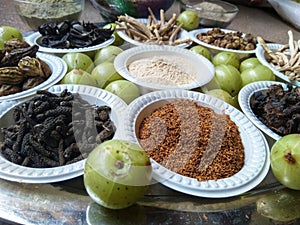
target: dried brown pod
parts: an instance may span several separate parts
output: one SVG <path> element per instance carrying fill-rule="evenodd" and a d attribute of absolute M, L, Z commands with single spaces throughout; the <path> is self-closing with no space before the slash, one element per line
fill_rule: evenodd
<path fill-rule="evenodd" d="M 1 85 L 0 86 L 0 96 L 5 96 L 19 92 L 22 90 L 20 86 L 18 85 L 11 85 L 3 84 Z"/>
<path fill-rule="evenodd" d="M 4 48 L 8 53 L 11 52 L 16 49 L 26 48 L 30 47 L 29 42 L 28 44 L 25 40 L 18 38 L 14 38 L 9 40 L 8 40 L 4 42 Z"/>
<path fill-rule="evenodd" d="M 18 67 L 14 66 L 9 66 L 11 67 L 1 67 L 0 70 L 0 85 L 2 84 L 6 84 L 10 85 L 19 84 L 23 82 L 25 80 L 26 76 L 24 76 L 22 72 Z"/>
<path fill-rule="evenodd" d="M 34 77 L 38 76 L 46 78 L 51 74 L 51 70 L 47 64 L 40 59 L 39 58 L 35 58 L 28 56 L 26 56 L 19 60 L 18 65 L 18 66 L 25 76 Z"/>
<path fill-rule="evenodd" d="M 0 62 L 0 66 L 2 67 L 7 66 L 17 66 L 19 60 L 26 56 L 36 57 L 36 54 L 39 48 L 37 45 L 35 45 L 25 48 L 16 49 L 9 53 L 4 56 Z"/>
<path fill-rule="evenodd" d="M 29 77 L 23 82 L 22 87 L 22 91 L 24 91 L 32 88 L 35 87 L 45 81 L 46 80 L 42 77 Z"/>

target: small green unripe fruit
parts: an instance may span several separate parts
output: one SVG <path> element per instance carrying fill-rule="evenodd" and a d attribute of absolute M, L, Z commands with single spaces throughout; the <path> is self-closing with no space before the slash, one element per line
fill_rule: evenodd
<path fill-rule="evenodd" d="M 87 72 L 80 69 L 73 69 L 65 75 L 61 81 L 61 84 L 76 84 L 87 85 L 97 87 L 98 85 L 97 81 Z"/>
<path fill-rule="evenodd" d="M 85 54 L 80 52 L 76 53 L 70 52 L 72 53 L 66 53 L 62 58 L 66 63 L 68 68 L 68 72 L 74 69 L 80 69 L 89 73 L 93 70 L 94 66 L 94 64 L 92 60 L 89 56 Z"/>
<path fill-rule="evenodd" d="M 128 207 L 136 203 L 145 193 L 150 183 L 152 175 L 152 170 L 150 160 L 145 151 L 136 144 L 123 140 L 119 140 L 113 139 L 102 143 L 93 150 L 89 155 L 86 161 L 84 171 L 84 184 L 87 191 L 91 198 L 97 203 L 107 208 L 116 209 L 120 209 Z"/>
<path fill-rule="evenodd" d="M 186 11 L 181 12 L 178 17 L 177 20 L 177 25 L 178 25 L 182 24 L 182 28 L 188 31 L 198 28 L 200 22 L 200 18 L 197 13 L 197 12 L 189 10 L 184 10 Z"/>
<path fill-rule="evenodd" d="M 191 47 L 190 50 L 195 52 L 199 54 L 204 56 L 205 57 L 209 60 L 211 60 L 211 54 L 209 50 L 207 48 L 200 45 L 196 45 L 196 46 Z"/>
<path fill-rule="evenodd" d="M 109 83 L 113 81 L 120 80 L 124 79 L 116 70 L 113 63 L 111 62 L 106 61 L 98 65 L 92 70 L 91 75 L 93 77 L 97 80 L 98 84 L 98 87 L 103 88 L 105 88 Z"/>
<path fill-rule="evenodd" d="M 278 181 L 283 185 L 291 189 L 300 190 L 300 181 L 299 177 L 300 171 L 300 134 L 290 134 L 283 136 L 274 143 L 271 149 L 270 159 L 272 172 Z"/>
<path fill-rule="evenodd" d="M 130 104 L 132 101 L 140 96 L 140 92 L 138 86 L 131 82 L 127 80 L 117 80 L 108 84 L 104 89 L 116 95 L 126 102 L 128 104 Z"/>
<path fill-rule="evenodd" d="M 96 66 L 104 62 L 112 62 L 113 64 L 115 57 L 123 51 L 120 47 L 112 45 L 110 45 L 108 46 L 103 48 L 96 51 L 94 58 L 94 62 L 95 66 Z"/>
<path fill-rule="evenodd" d="M 208 91 L 204 94 L 207 94 L 215 97 L 220 99 L 233 106 L 235 106 L 235 103 L 232 96 L 226 91 L 222 89 L 213 89 Z"/>
<path fill-rule="evenodd" d="M 23 39 L 23 37 L 21 33 L 17 28 L 9 26 L 0 26 L 0 49 L 3 49 L 4 47 L 4 42 L 12 39 L 15 38 Z"/>
<path fill-rule="evenodd" d="M 240 60 L 238 55 L 234 52 L 231 52 L 224 51 L 217 53 L 212 59 L 212 63 L 216 66 L 223 64 L 230 65 L 234 66 L 235 68 L 239 69 L 240 64 Z"/>

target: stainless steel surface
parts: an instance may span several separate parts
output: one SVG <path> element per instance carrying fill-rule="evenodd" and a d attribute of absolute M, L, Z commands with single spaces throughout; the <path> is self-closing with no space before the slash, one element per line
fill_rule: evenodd
<path fill-rule="evenodd" d="M 74 179 L 52 184 L 24 184 L 0 179 L 0 225 L 5 220 L 11 223 L 28 224 L 87 224 L 93 220 L 93 224 L 164 224 L 254 224 L 299 224 L 299 219 L 283 223 L 276 222 L 260 214 L 257 210 L 257 201 L 266 196 L 274 194 L 276 190 L 283 188 L 273 177 L 270 172 L 265 180 L 257 187 L 249 192 L 236 197 L 217 199 L 201 198 L 183 194 L 172 190 L 158 183 L 151 185 L 147 194 L 133 207 L 119 211 L 107 210 L 95 204 L 87 194 L 84 187 L 82 176 Z M 239 30 L 261 36 L 270 42 L 287 43 L 287 31 L 290 29 L 294 31 L 294 37 L 300 40 L 300 33 L 288 24 L 282 21 L 272 9 L 253 8 L 239 5 L 240 11 L 234 21 L 229 25 L 228 29 Z M 11 25 L 26 33 L 32 30 L 18 17 L 12 5 L 12 1 L 0 0 L 0 25 Z M 81 18 L 86 21 L 101 21 L 100 15 L 86 2 L 85 10 Z M 177 10 L 176 5 L 171 10 Z M 300 215 L 295 215 L 295 218 L 300 218 Z"/>
<path fill-rule="evenodd" d="M 63 182 L 52 184 L 20 184 L 1 180 L 0 185 L 0 217 L 5 218 L 17 223 L 24 224 L 88 224 L 89 213 L 88 209 L 91 205 L 97 208 L 96 214 L 89 218 L 97 219 L 97 224 L 134 224 L 140 225 L 153 224 L 240 224 L 260 224 L 269 225 L 274 224 L 274 222 L 263 216 L 257 213 L 256 202 L 266 194 L 282 188 L 272 177 L 271 173 L 260 186 L 251 191 L 241 196 L 222 199 L 211 199 L 195 197 L 179 193 L 171 190 L 159 184 L 152 185 L 149 190 L 147 195 L 136 205 L 122 211 L 107 210 L 97 205 L 94 205 L 92 201 L 85 191 L 82 177 Z M 297 224 L 299 220 L 288 224 Z"/>

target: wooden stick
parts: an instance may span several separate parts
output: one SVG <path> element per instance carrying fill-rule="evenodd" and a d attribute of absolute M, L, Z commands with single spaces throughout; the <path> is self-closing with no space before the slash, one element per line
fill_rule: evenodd
<path fill-rule="evenodd" d="M 154 22 L 154 23 L 158 23 L 158 21 L 150 7 L 148 7 L 149 14 L 150 14 Z"/>
<path fill-rule="evenodd" d="M 160 21 L 162 26 L 164 26 L 165 22 L 165 16 L 164 11 L 162 8 L 160 11 Z"/>

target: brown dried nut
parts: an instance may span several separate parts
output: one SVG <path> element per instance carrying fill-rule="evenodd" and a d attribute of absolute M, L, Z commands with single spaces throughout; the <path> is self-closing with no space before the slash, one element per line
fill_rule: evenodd
<path fill-rule="evenodd" d="M 40 62 L 41 63 L 41 67 L 43 71 L 43 76 L 44 78 L 48 78 L 52 73 L 52 71 L 48 64 L 46 62 L 39 58 L 37 58 Z"/>
<path fill-rule="evenodd" d="M 242 50 L 254 50 L 256 47 L 256 41 L 257 43 L 256 37 L 255 37 L 248 33 L 243 38 L 243 33 L 239 31 L 225 33 L 224 31 L 219 28 L 215 28 L 211 29 L 206 32 L 200 33 L 196 36 L 200 41 L 220 47 L 229 49 Z"/>
<path fill-rule="evenodd" d="M 2 84 L 4 85 L 0 85 L 0 96 L 6 96 L 12 94 L 17 93 L 21 91 L 21 87 L 17 85 L 12 85 Z"/>
<path fill-rule="evenodd" d="M 22 90 L 24 91 L 32 88 L 40 84 L 46 80 L 42 77 L 28 77 L 28 79 L 27 80 L 23 82 Z"/>
<path fill-rule="evenodd" d="M 14 38 L 10 40 L 4 42 L 4 47 L 7 52 L 10 52 L 14 50 L 15 49 L 26 48 L 31 46 L 24 40 L 19 38 Z"/>
<path fill-rule="evenodd" d="M 1 67 L 12 66 L 17 66 L 19 60 L 26 56 L 35 57 L 36 57 L 36 54 L 39 48 L 37 45 L 35 45 L 25 48 L 16 49 L 9 53 L 5 55 L 1 61 L 0 60 L 0 65 Z"/>
<path fill-rule="evenodd" d="M 44 76 L 44 74 L 41 63 L 39 59 L 30 57 L 31 56 L 25 56 L 27 57 L 23 57 L 18 63 L 18 66 L 23 73 L 24 75 L 32 77 L 39 76 Z"/>
<path fill-rule="evenodd" d="M 25 78 L 27 77 L 23 75 L 23 74 L 18 67 L 4 67 L 0 68 L 0 85 L 3 84 L 11 84 L 9 85 L 19 84 L 24 81 Z"/>

